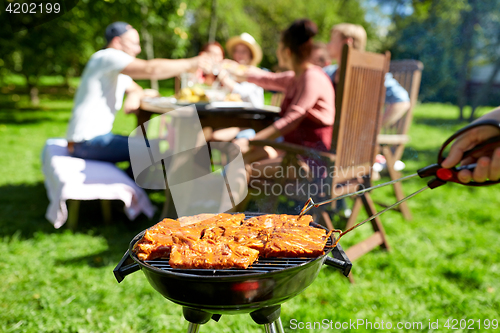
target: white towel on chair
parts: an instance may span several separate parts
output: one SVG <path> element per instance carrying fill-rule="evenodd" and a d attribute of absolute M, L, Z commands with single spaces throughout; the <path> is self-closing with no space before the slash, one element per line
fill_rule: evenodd
<path fill-rule="evenodd" d="M 144 190 L 137 185 L 127 174 L 113 164 L 108 162 L 81 159 L 70 156 L 67 149 L 67 141 L 63 139 L 48 139 L 42 154 L 43 172 L 45 176 L 45 184 L 50 203 L 45 216 L 53 224 L 55 228 L 59 228 L 67 221 L 68 215 L 66 200 L 123 200 L 125 213 L 129 219 L 133 220 L 142 212 L 151 219 L 154 214 L 155 209 Z"/>

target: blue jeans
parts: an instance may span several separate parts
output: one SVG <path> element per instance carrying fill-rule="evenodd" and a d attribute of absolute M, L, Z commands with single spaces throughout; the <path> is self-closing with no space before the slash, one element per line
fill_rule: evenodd
<path fill-rule="evenodd" d="M 109 133 L 104 135 L 98 136 L 92 139 L 81 142 L 75 142 L 73 156 L 84 159 L 100 160 L 115 163 L 125 161 L 130 161 L 128 142 L 128 137 Z"/>

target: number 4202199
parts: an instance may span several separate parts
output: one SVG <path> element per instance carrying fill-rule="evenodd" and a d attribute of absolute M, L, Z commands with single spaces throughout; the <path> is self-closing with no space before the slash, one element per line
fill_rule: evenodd
<path fill-rule="evenodd" d="M 49 3 L 9 3 L 5 11 L 14 14 L 23 14 L 52 13 L 59 13 L 61 9 L 60 3 L 53 3 L 55 4 Z"/>
<path fill-rule="evenodd" d="M 487 329 L 485 330 L 491 329 L 496 330 L 499 326 L 499 321 L 496 319 L 491 320 L 487 319 L 482 320 L 480 319 L 476 320 L 472 319 L 467 319 L 469 320 L 463 319 L 460 320 L 456 319 L 448 319 L 445 324 L 444 327 L 450 330 L 465 329 L 469 329 L 473 330 L 478 329 Z"/>

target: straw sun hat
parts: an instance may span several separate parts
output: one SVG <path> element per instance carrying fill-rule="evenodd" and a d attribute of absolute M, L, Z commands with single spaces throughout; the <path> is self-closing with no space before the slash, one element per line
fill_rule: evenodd
<path fill-rule="evenodd" d="M 250 50 L 252 54 L 252 59 L 250 65 L 256 66 L 262 59 L 262 52 L 261 48 L 250 34 L 246 33 L 242 33 L 241 35 L 233 37 L 228 40 L 226 44 L 226 49 L 230 57 L 234 56 L 233 55 L 233 50 L 235 45 L 239 44 L 243 44 L 247 46 Z"/>

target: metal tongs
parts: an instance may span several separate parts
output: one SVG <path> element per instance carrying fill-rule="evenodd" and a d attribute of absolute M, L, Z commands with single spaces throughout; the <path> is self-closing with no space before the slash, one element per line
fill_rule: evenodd
<path fill-rule="evenodd" d="M 480 183 L 477 182 L 463 183 L 458 179 L 458 172 L 465 169 L 473 171 L 477 165 L 476 163 L 447 169 L 440 166 L 444 160 L 443 153 L 450 143 L 458 137 L 468 131 L 481 126 L 492 126 L 500 129 L 500 125 L 498 121 L 490 120 L 484 120 L 476 122 L 465 127 L 458 131 L 445 141 L 440 150 L 438 156 L 437 163 L 425 167 L 420 169 L 414 174 L 381 184 L 343 195 L 322 202 L 316 203 L 310 197 L 300 212 L 299 217 L 312 209 L 341 199 L 360 194 L 419 176 L 421 178 L 434 177 L 428 182 L 426 186 L 402 199 L 383 210 L 371 216 L 365 220 L 344 231 L 336 229 L 332 231 L 339 234 L 334 245 L 335 247 L 343 235 L 372 220 L 389 210 L 397 206 L 403 202 L 413 197 L 427 189 L 433 189 L 442 186 L 448 182 L 452 182 L 468 186 L 486 186 L 500 183 L 500 181 L 487 181 Z M 494 149 L 500 146 L 500 135 L 491 138 L 469 150 L 464 153 L 462 159 L 472 156 L 474 157 L 485 155 L 492 153 Z"/>

